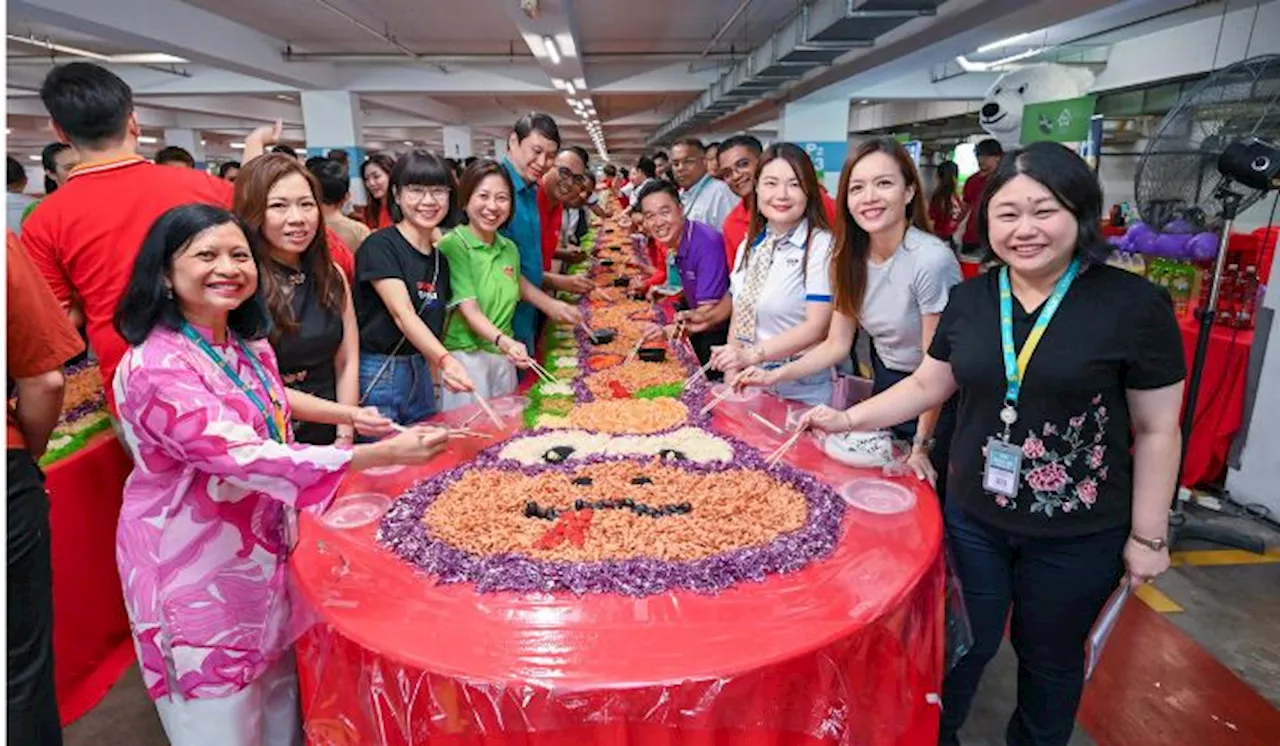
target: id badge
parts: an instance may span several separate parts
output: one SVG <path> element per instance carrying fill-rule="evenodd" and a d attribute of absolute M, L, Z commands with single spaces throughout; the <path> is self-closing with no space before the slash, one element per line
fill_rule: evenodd
<path fill-rule="evenodd" d="M 998 438 L 992 438 L 988 441 L 983 483 L 985 490 L 994 494 L 1012 498 L 1017 496 L 1019 490 L 1021 462 L 1023 455 L 1020 447 Z"/>

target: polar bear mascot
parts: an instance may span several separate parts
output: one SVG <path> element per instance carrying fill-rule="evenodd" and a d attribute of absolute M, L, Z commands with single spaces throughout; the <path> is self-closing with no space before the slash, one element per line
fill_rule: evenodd
<path fill-rule="evenodd" d="M 984 130 L 1005 146 L 1018 146 L 1020 138 L 1024 105 L 1081 97 L 1093 83 L 1095 77 L 1089 70 L 1050 63 L 1043 63 L 1026 66 L 1001 75 L 989 89 L 980 110 L 979 123 Z"/>

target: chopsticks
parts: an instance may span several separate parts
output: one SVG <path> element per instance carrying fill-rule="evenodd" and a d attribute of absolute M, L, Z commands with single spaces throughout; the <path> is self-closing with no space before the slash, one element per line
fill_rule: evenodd
<path fill-rule="evenodd" d="M 453 438 L 473 437 L 480 438 L 492 438 L 490 434 L 477 431 L 471 429 L 464 426 L 453 428 L 455 427 L 446 428 L 448 432 L 448 437 Z M 391 426 L 393 430 L 403 433 L 408 431 L 409 428 L 393 422 Z"/>
<path fill-rule="evenodd" d="M 779 427 L 774 423 L 756 412 L 749 412 L 749 416 L 757 421 L 771 430 L 777 435 L 781 436 L 786 434 L 786 431 Z"/>
<path fill-rule="evenodd" d="M 529 359 L 531 369 L 546 383 L 553 384 L 559 382 L 547 369 L 530 356 Z"/>
<path fill-rule="evenodd" d="M 485 398 L 476 392 L 472 392 L 479 407 L 493 423 L 497 427 L 501 429 L 505 427 L 505 423 L 503 421 L 492 408 Z"/>
<path fill-rule="evenodd" d="M 685 380 L 683 385 L 687 387 L 696 381 L 701 377 L 705 375 L 712 365 L 710 359 L 709 361 L 692 374 Z M 732 387 L 725 389 L 730 393 L 732 393 Z"/>
<path fill-rule="evenodd" d="M 632 361 L 636 356 L 643 345 L 648 340 L 643 336 L 640 338 L 633 347 L 624 360 L 623 365 L 624 365 Z"/>
<path fill-rule="evenodd" d="M 770 467 L 777 465 L 783 457 L 798 441 L 805 431 L 804 429 L 797 429 L 794 433 L 773 452 L 766 460 L 766 465 Z"/>
<path fill-rule="evenodd" d="M 700 415 L 705 415 L 708 413 L 715 407 L 729 397 L 733 395 L 734 391 L 731 387 L 726 386 L 724 390 L 719 394 L 700 411 Z"/>

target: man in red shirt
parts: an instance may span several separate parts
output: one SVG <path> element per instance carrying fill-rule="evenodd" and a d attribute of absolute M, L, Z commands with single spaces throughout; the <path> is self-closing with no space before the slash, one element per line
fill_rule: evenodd
<path fill-rule="evenodd" d="M 231 208 L 233 184 L 202 172 L 156 166 L 137 154 L 138 126 L 129 85 L 108 70 L 88 63 L 72 63 L 53 68 L 42 85 L 41 96 L 60 140 L 72 142 L 82 158 L 65 185 L 45 199 L 24 225 L 23 243 L 62 306 L 70 310 L 74 299 L 81 303 L 89 344 L 98 357 L 108 402 L 114 411 L 113 374 L 128 345 L 113 329 L 114 311 L 124 292 L 141 242 L 156 219 L 170 208 L 188 203 L 205 203 Z M 278 125 L 256 129 L 245 141 L 245 161 L 259 155 L 278 134 Z"/>
<path fill-rule="evenodd" d="M 1003 155 L 1003 149 L 999 142 L 991 138 L 980 141 L 974 148 L 980 170 L 968 178 L 963 188 L 963 201 L 962 210 L 957 222 L 965 222 L 965 228 L 962 238 L 961 255 L 974 256 L 979 252 L 981 244 L 976 217 L 985 187 L 989 178 L 998 166 Z"/>
<path fill-rule="evenodd" d="M 722 231 L 730 272 L 734 268 L 738 249 L 748 236 L 752 211 L 754 207 L 755 174 L 763 152 L 759 139 L 749 135 L 737 135 L 720 143 L 718 177 L 726 182 L 741 201 L 727 216 Z M 835 204 L 824 188 L 821 194 L 824 210 L 834 233 L 835 217 Z"/>
<path fill-rule="evenodd" d="M 7 409 L 7 499 L 8 709 L 7 726 L 10 743 L 38 746 L 60 746 L 62 742 L 54 679 L 53 652 L 53 617 L 49 505 L 38 463 L 61 413 L 64 389 L 63 365 L 81 351 L 84 344 L 12 231 L 7 233 L 7 373 L 11 403 Z"/>

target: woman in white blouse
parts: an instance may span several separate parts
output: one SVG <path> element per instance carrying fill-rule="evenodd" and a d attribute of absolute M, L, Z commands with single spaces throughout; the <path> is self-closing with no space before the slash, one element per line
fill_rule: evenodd
<path fill-rule="evenodd" d="M 791 143 L 778 143 L 765 150 L 757 168 L 754 206 L 747 238 L 738 250 L 730 278 L 730 297 L 718 309 L 723 314 L 731 314 L 729 344 L 715 349 L 710 364 L 732 380 L 739 372 L 752 367 L 768 372 L 778 371 L 824 339 L 831 320 L 831 256 L 833 239 L 823 207 L 820 188 L 813 165 L 803 149 Z M 830 402 L 832 390 L 832 365 L 820 366 L 802 376 L 779 379 L 768 386 L 777 396 L 813 405 Z"/>
<path fill-rule="evenodd" d="M 841 174 L 833 265 L 833 312 L 825 341 L 794 362 L 772 370 L 761 367 L 743 372 L 738 385 L 774 386 L 787 381 L 802 380 L 847 358 L 859 326 L 871 337 L 875 392 L 881 392 L 912 373 L 921 362 L 949 298 L 950 289 L 962 280 L 959 264 L 948 246 L 930 233 L 924 194 L 917 169 L 906 150 L 893 139 L 875 139 L 862 144 L 845 164 Z M 895 433 L 914 442 L 908 462 L 919 477 L 934 482 L 940 495 L 944 494 L 947 453 L 954 422 L 953 407 L 926 411 L 917 421 L 895 429 Z M 939 426 L 939 417 L 944 409 L 947 415 Z"/>

